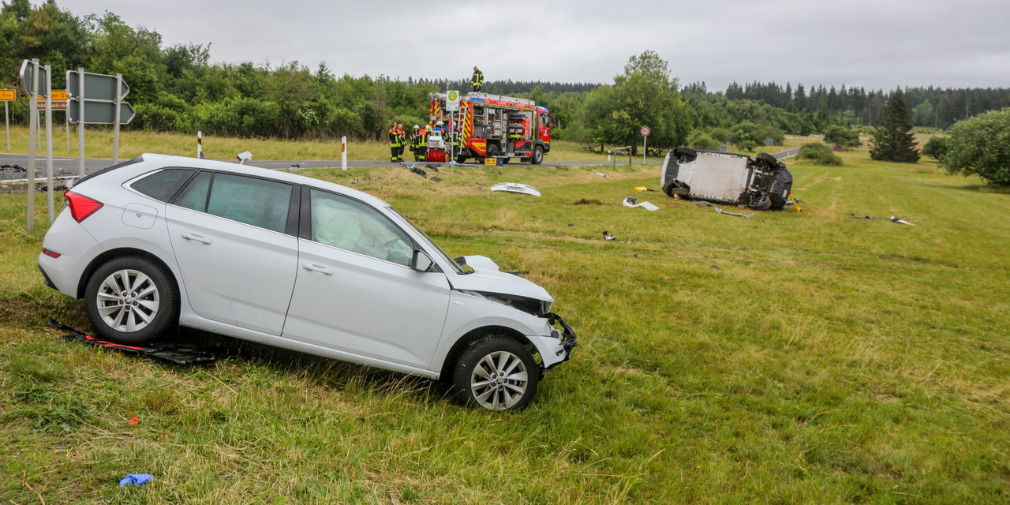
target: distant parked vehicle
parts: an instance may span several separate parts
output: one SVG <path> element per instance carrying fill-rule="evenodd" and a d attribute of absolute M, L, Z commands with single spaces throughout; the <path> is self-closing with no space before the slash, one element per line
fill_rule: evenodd
<path fill-rule="evenodd" d="M 660 184 L 664 192 L 669 196 L 745 206 L 757 210 L 781 210 L 787 202 L 793 182 L 792 175 L 783 163 L 767 153 L 758 153 L 755 158 L 740 154 L 699 150 L 679 146 L 668 153 L 662 167 Z"/>
<path fill-rule="evenodd" d="M 353 189 L 297 175 L 218 161 L 147 154 L 82 178 L 65 196 L 67 204 L 45 237 L 38 264 L 47 284 L 70 296 L 85 299 L 86 312 L 96 332 L 107 339 L 134 345 L 158 338 L 180 325 L 299 351 L 425 377 L 451 379 L 458 397 L 466 403 L 492 410 L 518 409 L 530 402 L 544 371 L 567 360 L 577 337 L 561 317 L 551 312 L 552 298 L 540 285 L 498 270 L 498 266 L 482 255 L 453 259 L 383 200 Z"/>

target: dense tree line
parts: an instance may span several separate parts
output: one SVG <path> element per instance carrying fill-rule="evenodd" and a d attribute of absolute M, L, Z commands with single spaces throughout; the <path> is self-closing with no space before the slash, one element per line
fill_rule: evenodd
<path fill-rule="evenodd" d="M 79 17 L 62 9 L 52 0 L 33 6 L 29 0 L 9 0 L 0 8 L 0 85 L 14 86 L 21 59 L 36 58 L 53 67 L 54 88 L 63 88 L 64 71 L 81 67 L 96 73 L 122 73 L 131 88 L 129 99 L 138 113 L 131 127 L 157 131 L 206 132 L 211 134 L 289 138 L 381 138 L 389 120 L 418 125 L 428 121 L 428 93 L 449 89 L 468 90 L 468 70 L 459 80 L 338 75 L 323 63 L 312 69 L 294 61 L 271 67 L 244 63 L 210 64 L 210 45 L 188 44 L 165 46 L 157 31 L 131 27 L 113 13 Z M 550 108 L 557 121 L 554 137 L 582 142 L 597 147 L 640 144 L 639 128 L 646 124 L 654 130 L 648 145 L 660 148 L 692 142 L 709 146 L 727 143 L 750 149 L 770 141 L 779 143 L 784 133 L 803 134 L 827 131 L 830 127 L 879 124 L 889 94 L 857 87 L 841 88 L 770 83 L 730 84 L 724 92 L 710 92 L 702 82 L 681 88 L 666 62 L 652 51 L 631 57 L 622 74 L 608 84 L 519 81 L 489 76 L 486 92 L 528 97 Z M 936 88 L 911 88 L 904 90 L 914 124 L 946 126 L 973 114 L 1010 105 L 1010 89 L 943 90 Z M 28 101 L 23 97 L 14 109 L 16 121 L 25 121 Z"/>

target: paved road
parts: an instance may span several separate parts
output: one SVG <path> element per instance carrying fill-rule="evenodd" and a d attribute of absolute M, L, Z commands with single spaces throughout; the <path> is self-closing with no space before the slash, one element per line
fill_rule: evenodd
<path fill-rule="evenodd" d="M 289 169 L 295 166 L 302 169 L 311 168 L 340 168 L 340 160 L 304 160 L 300 161 L 284 160 L 253 160 L 247 163 L 253 166 L 271 169 Z M 78 158 L 54 157 L 54 176 L 58 177 L 73 176 L 78 174 L 79 162 Z M 0 153 L 0 165 L 15 165 L 26 168 L 28 164 L 28 156 L 21 154 L 10 154 Z M 112 165 L 112 159 L 92 158 L 85 158 L 86 173 L 90 173 Z M 362 161 L 348 161 L 348 168 L 365 167 L 397 167 L 401 164 L 384 161 Z M 546 165 L 579 166 L 608 166 L 612 162 L 604 161 L 577 161 L 555 162 L 547 161 Z M 9 169 L 5 169 L 0 172 L 0 180 L 23 179 L 27 176 L 24 172 Z M 46 161 L 45 156 L 37 157 L 37 177 L 45 178 L 45 169 Z M 656 164 L 656 161 L 647 162 L 635 161 L 634 164 Z M 618 161 L 617 164 L 626 164 L 627 161 Z M 477 166 L 469 162 L 467 166 Z M 417 165 L 424 166 L 422 162 Z"/>

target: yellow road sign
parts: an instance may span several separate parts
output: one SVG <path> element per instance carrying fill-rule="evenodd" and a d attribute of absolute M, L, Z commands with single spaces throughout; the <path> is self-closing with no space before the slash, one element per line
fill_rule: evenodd
<path fill-rule="evenodd" d="M 51 106 L 52 110 L 66 110 L 68 107 L 68 100 L 64 99 L 54 99 Z M 39 96 L 36 103 L 36 108 L 39 110 L 44 110 L 46 106 L 46 101 L 45 97 Z M 54 92 L 55 95 L 55 89 Z"/>
<path fill-rule="evenodd" d="M 16 100 L 16 90 L 12 89 L 0 89 L 0 101 L 12 101 Z"/>
<path fill-rule="evenodd" d="M 493 157 L 487 157 L 489 158 L 485 158 L 485 166 L 497 166 L 497 159 Z"/>
<path fill-rule="evenodd" d="M 62 90 L 58 89 L 54 89 L 52 92 L 52 98 L 54 101 L 64 100 L 62 101 L 68 100 L 68 95 L 67 90 L 63 89 Z"/>

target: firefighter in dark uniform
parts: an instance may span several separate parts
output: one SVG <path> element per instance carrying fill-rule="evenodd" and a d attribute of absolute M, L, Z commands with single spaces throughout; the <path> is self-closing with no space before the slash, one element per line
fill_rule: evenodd
<path fill-rule="evenodd" d="M 398 123 L 397 125 L 396 134 L 398 138 L 398 146 L 397 155 L 398 161 L 403 162 L 403 155 L 407 141 L 407 137 L 406 133 L 403 129 L 403 123 Z"/>
<path fill-rule="evenodd" d="M 427 144 L 427 130 L 419 128 L 419 125 L 414 125 L 412 134 L 411 135 L 411 148 L 414 155 L 414 161 L 420 161 L 425 159 Z"/>
<path fill-rule="evenodd" d="M 484 83 L 484 75 L 482 71 L 475 65 L 473 67 L 473 74 L 471 79 L 472 91 L 477 92 L 481 91 L 481 89 Z"/>
<path fill-rule="evenodd" d="M 400 161 L 398 154 L 399 138 L 397 134 L 396 127 L 396 123 L 392 122 L 387 133 L 388 137 L 391 156 L 391 162 L 395 162 Z"/>

